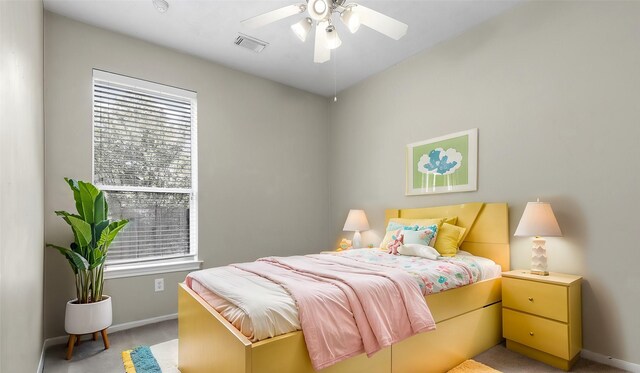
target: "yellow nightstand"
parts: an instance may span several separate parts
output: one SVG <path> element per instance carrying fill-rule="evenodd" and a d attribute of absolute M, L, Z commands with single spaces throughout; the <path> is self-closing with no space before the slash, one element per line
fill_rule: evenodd
<path fill-rule="evenodd" d="M 507 348 L 555 367 L 568 371 L 578 358 L 582 345 L 581 304 L 581 283 L 582 277 L 551 272 L 549 276 L 534 275 L 524 269 L 502 273 L 503 335 L 507 340 Z"/>

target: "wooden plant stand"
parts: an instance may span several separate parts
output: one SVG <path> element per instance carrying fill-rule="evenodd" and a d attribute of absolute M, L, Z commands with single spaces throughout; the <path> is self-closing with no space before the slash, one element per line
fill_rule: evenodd
<path fill-rule="evenodd" d="M 72 357 L 74 346 L 79 345 L 80 341 L 82 335 L 71 334 L 69 337 L 67 346 L 66 359 L 70 360 Z M 92 333 L 93 341 L 97 341 L 98 337 L 98 333 L 101 333 L 105 349 L 109 349 L 110 345 L 107 333 L 107 329 L 103 329 L 103 330 Z"/>

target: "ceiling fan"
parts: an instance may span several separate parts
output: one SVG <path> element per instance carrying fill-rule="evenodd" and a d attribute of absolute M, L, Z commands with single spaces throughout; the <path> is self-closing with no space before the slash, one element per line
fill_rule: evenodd
<path fill-rule="evenodd" d="M 358 4 L 354 3 L 346 4 L 347 0 L 306 0 L 306 3 L 291 5 L 268 12 L 248 19 L 241 22 L 242 25 L 250 29 L 255 29 L 294 15 L 300 14 L 306 11 L 309 15 L 291 26 L 294 33 L 304 42 L 311 31 L 312 27 L 316 25 L 315 38 L 314 63 L 324 63 L 330 59 L 330 50 L 337 48 L 341 45 L 341 41 L 333 24 L 332 16 L 334 13 L 339 14 L 342 21 L 353 34 L 358 30 L 360 25 L 364 25 L 393 39 L 398 40 L 407 33 L 408 26 L 395 19 Z"/>

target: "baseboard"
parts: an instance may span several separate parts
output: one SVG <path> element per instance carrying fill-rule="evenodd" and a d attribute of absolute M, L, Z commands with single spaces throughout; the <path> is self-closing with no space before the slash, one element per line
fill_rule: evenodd
<path fill-rule="evenodd" d="M 118 324 L 112 326 L 108 328 L 109 333 L 113 333 L 124 330 L 135 328 L 146 325 L 160 322 L 170 320 L 177 319 L 178 315 L 177 312 L 173 314 L 165 315 L 151 318 L 147 319 Z"/>
<path fill-rule="evenodd" d="M 47 340 L 43 341 L 43 345 L 41 351 L 41 353 L 36 373 L 42 373 L 44 368 L 44 358 L 46 347 L 45 349 L 46 341 Z"/>
<path fill-rule="evenodd" d="M 39 361 L 37 373 L 42 373 L 44 368 L 44 361 L 45 353 L 48 348 L 52 346 L 66 343 L 68 339 L 68 336 L 61 336 L 57 337 L 54 337 L 46 339 L 43 342 L 43 346 L 41 352 L 40 361 Z"/>
<path fill-rule="evenodd" d="M 177 319 L 178 313 L 166 315 L 145 319 L 113 325 L 107 329 L 109 333 L 113 333 L 143 326 L 169 320 Z M 46 349 L 52 346 L 67 343 L 68 339 L 67 335 L 49 338 L 44 341 L 38 366 L 38 373 L 42 373 L 44 366 L 44 357 Z"/>
<path fill-rule="evenodd" d="M 598 353 L 583 349 L 581 352 L 581 357 L 590 360 L 603 364 L 607 365 L 628 371 L 636 373 L 640 373 L 640 364 L 636 364 L 618 359 Z"/>

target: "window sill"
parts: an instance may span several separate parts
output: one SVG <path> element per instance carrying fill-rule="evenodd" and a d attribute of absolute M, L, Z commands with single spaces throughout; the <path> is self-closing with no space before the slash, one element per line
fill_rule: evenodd
<path fill-rule="evenodd" d="M 104 272 L 104 278 L 108 279 L 122 278 L 164 273 L 199 270 L 203 262 L 198 260 L 181 260 L 158 263 L 140 263 L 126 264 L 106 265 Z"/>

